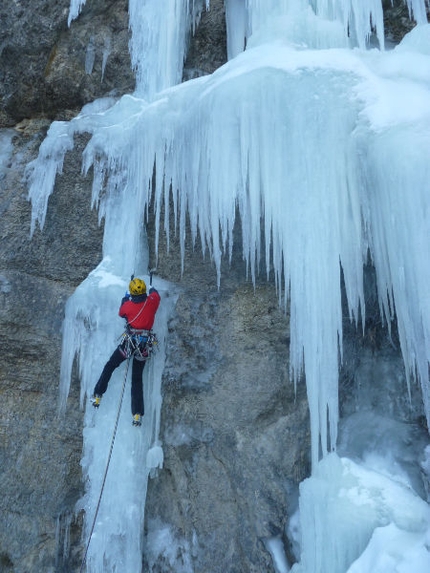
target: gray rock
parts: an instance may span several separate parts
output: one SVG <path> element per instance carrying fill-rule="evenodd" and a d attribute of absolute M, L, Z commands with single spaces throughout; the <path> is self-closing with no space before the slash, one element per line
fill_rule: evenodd
<path fill-rule="evenodd" d="M 21 1 L 5 0 L 0 7 L 1 36 L 0 56 L 0 126 L 13 126 L 24 118 L 45 117 L 55 119 L 66 118 L 70 110 L 79 110 L 84 104 L 109 93 L 120 95 L 134 90 L 135 81 L 131 70 L 128 49 L 129 36 L 127 0 L 112 0 L 108 2 L 93 0 L 86 2 L 79 17 L 67 26 L 70 0 L 50 0 L 32 4 L 31 10 Z M 94 65 L 86 69 L 88 46 L 94 50 Z"/>

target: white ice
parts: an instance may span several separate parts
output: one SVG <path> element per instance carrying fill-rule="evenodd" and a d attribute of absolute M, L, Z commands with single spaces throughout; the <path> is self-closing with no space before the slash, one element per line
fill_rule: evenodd
<path fill-rule="evenodd" d="M 248 0 L 245 15 L 235 0 L 229 0 L 227 14 L 239 22 L 228 21 L 230 62 L 211 75 L 179 85 L 185 37 L 197 15 L 172 0 L 163 27 L 177 33 L 174 47 L 161 33 L 145 44 L 144 31 L 160 29 L 159 13 L 150 12 L 147 3 L 130 5 L 133 33 L 132 57 L 139 81 L 136 94 L 95 102 L 69 123 L 54 122 L 35 162 L 29 168 L 32 227 L 43 226 L 48 200 L 65 154 L 73 145 L 73 134 L 87 130 L 92 136 L 83 157 L 83 171 L 94 168 L 93 203 L 105 219 L 104 259 L 68 302 L 64 331 L 61 404 L 65 408 L 74 354 L 79 355 L 84 403 L 120 331 L 120 319 L 113 319 L 131 271 L 146 273 L 148 262 L 142 218 L 151 199 L 157 216 L 156 240 L 169 229 L 169 210 L 162 205 L 172 199 L 184 259 L 185 240 L 195 241 L 198 235 L 215 263 L 220 284 L 221 256 L 231 254 L 236 208 L 241 216 L 244 257 L 254 281 L 264 253 L 267 273 L 290 311 L 290 369 L 296 385 L 305 372 L 311 419 L 313 477 L 301 487 L 302 552 L 296 570 L 305 573 L 346 573 L 346 568 L 383 554 L 380 540 L 390 533 L 405 542 L 414 535 L 417 564 L 428 549 L 428 506 L 406 484 L 336 454 L 338 419 L 338 371 L 342 355 L 341 268 L 344 276 L 350 319 L 360 324 L 364 318 L 363 267 L 369 249 L 377 274 L 381 313 L 389 326 L 395 307 L 406 371 L 419 377 L 427 418 L 430 422 L 428 367 L 430 356 L 430 259 L 429 174 L 430 94 L 429 26 L 421 15 L 420 24 L 395 50 L 384 52 L 380 1 L 325 0 L 284 2 Z M 82 464 L 87 480 L 87 494 L 81 505 L 87 510 L 86 532 L 95 506 L 106 456 L 108 425 L 113 423 L 123 371 L 117 372 L 99 413 L 86 411 L 85 450 Z M 88 571 L 102 571 L 100 558 L 122 571 L 126 558 L 137 565 L 140 545 L 132 535 L 127 546 L 127 520 L 118 509 L 116 489 L 107 489 L 105 514 L 97 525 Z M 138 462 L 153 444 L 148 461 L 162 459 L 157 431 L 150 438 L 125 426 L 116 439 L 127 446 L 118 456 L 136 452 L 132 460 L 119 457 L 113 473 L 129 492 L 133 520 L 142 525 L 144 497 L 135 491 L 145 477 Z M 381 50 L 368 50 L 371 14 Z M 161 401 L 157 389 L 152 402 L 156 429 Z M 423 0 L 407 2 L 416 16 L 426 7 Z M 161 285 L 162 296 L 173 303 L 172 285 Z M 150 69 L 143 56 L 158 51 Z M 151 186 L 154 164 L 158 175 L 153 195 Z M 161 381 L 162 359 L 153 362 Z M 191 237 L 186 237 L 185 217 L 189 216 Z M 388 557 L 402 571 L 401 557 Z M 160 320 L 167 320 L 169 304 L 165 304 Z M 163 337 L 165 321 L 156 324 Z M 153 376 L 148 367 L 145 386 Z M 267 240 L 261 243 L 261 223 Z M 331 514 L 326 501 L 333 500 Z M 128 507 L 125 499 L 118 506 Z"/>
<path fill-rule="evenodd" d="M 302 536 L 302 550 L 300 562 L 292 567 L 292 573 L 374 573 L 427 573 L 430 563 L 430 514 L 429 505 L 415 493 L 409 484 L 394 474 L 387 475 L 358 464 L 347 458 L 340 458 L 334 452 L 319 463 L 312 477 L 301 483 L 300 490 L 300 512 Z"/>
<path fill-rule="evenodd" d="M 145 554 L 148 565 L 148 570 L 154 570 L 151 568 L 156 567 L 160 560 L 171 568 L 176 573 L 193 573 L 193 568 L 190 556 L 191 552 L 189 542 L 185 539 L 178 538 L 171 529 L 168 524 L 163 523 L 158 519 L 154 520 L 150 520 L 149 532 L 145 548 Z"/>
<path fill-rule="evenodd" d="M 12 140 L 14 133 L 12 129 L 1 129 L 0 132 L 0 180 L 3 178 L 4 174 L 8 168 L 9 163 L 11 158 L 13 149 Z"/>
<path fill-rule="evenodd" d="M 287 558 L 286 558 L 284 545 L 280 537 L 273 537 L 266 540 L 265 545 L 267 549 L 271 555 L 275 573 L 287 573 L 290 571 L 290 567 Z"/>
<path fill-rule="evenodd" d="M 86 2 L 86 0 L 71 0 L 70 3 L 68 19 L 68 26 L 70 26 L 72 21 L 78 17 L 82 9 Z"/>
<path fill-rule="evenodd" d="M 83 456 L 81 462 L 85 478 L 85 494 L 76 507 L 85 511 L 85 525 L 83 542 L 88 543 L 105 475 L 106 480 L 90 543 L 88 549 L 86 571 L 97 572 L 108 571 L 140 571 L 142 559 L 142 535 L 147 484 L 149 476 L 155 476 L 163 464 L 162 444 L 159 437 L 161 402 L 161 380 L 165 356 L 165 343 L 167 319 L 175 302 L 171 286 L 160 279 L 154 279 L 154 284 L 163 300 L 154 325 L 159 341 L 158 349 L 146 366 L 143 374 L 145 410 L 142 428 L 136 428 L 131 425 L 130 400 L 130 368 L 126 384 L 127 366 L 125 362 L 114 374 L 98 411 L 88 405 L 88 398 L 105 362 L 118 343 L 118 337 L 124 326 L 117 314 L 118 304 L 128 284 L 110 271 L 110 261 L 106 258 L 77 290 L 69 301 L 64 328 L 61 394 L 64 407 L 68 392 L 67 383 L 75 352 L 79 357 L 82 401 L 86 403 Z M 115 442 L 113 438 L 117 415 L 119 420 Z M 107 463 L 112 445 L 112 456 L 108 470 Z M 118 409 L 124 391 L 122 409 Z M 144 279 L 149 283 L 149 277 L 143 275 Z"/>
<path fill-rule="evenodd" d="M 160 91 L 181 82 L 183 66 L 189 35 L 193 30 L 200 17 L 203 6 L 203 0 L 167 0 L 155 2 L 151 0 L 129 0 L 129 18 L 132 35 L 130 43 L 130 50 L 132 67 L 136 74 L 136 92 L 139 96 L 150 100 Z"/>

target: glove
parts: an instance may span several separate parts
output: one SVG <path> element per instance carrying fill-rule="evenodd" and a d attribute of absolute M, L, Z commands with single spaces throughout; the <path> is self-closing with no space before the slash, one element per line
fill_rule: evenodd
<path fill-rule="evenodd" d="M 159 292 L 153 287 L 152 286 L 149 290 L 149 294 L 151 294 L 153 292 Z"/>
<path fill-rule="evenodd" d="M 122 298 L 121 305 L 125 303 L 124 302 L 128 301 L 131 298 L 129 293 L 127 292 L 126 292 L 124 297 Z"/>

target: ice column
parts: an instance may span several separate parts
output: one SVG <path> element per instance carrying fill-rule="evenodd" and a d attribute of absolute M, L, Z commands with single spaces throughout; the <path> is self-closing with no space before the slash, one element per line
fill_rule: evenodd
<path fill-rule="evenodd" d="M 203 6 L 203 0 L 167 0 L 154 2 L 150 0 L 129 0 L 129 14 L 132 37 L 130 43 L 132 66 L 136 73 L 136 93 L 141 96 L 150 99 L 157 93 L 166 88 L 181 83 L 183 66 L 187 45 L 187 36 L 195 22 L 199 19 Z"/>
<path fill-rule="evenodd" d="M 227 56 L 229 60 L 235 57 L 245 49 L 246 38 L 248 34 L 246 28 L 246 18 L 247 14 L 244 1 L 242 0 L 226 0 L 225 8 L 226 12 L 227 40 Z"/>

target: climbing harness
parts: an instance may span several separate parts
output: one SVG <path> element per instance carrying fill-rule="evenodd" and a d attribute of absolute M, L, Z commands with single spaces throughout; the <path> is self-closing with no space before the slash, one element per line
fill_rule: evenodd
<path fill-rule="evenodd" d="M 151 330 L 142 330 L 134 329 L 129 326 L 126 329 L 120 337 L 120 345 L 119 343 L 120 350 L 125 358 L 129 358 L 132 357 L 140 361 L 146 361 L 157 348 L 158 340 L 156 334 Z"/>
<path fill-rule="evenodd" d="M 120 398 L 116 420 L 109 453 L 99 497 L 94 516 L 83 559 L 81 564 L 80 573 L 83 572 L 92 536 L 94 531 L 95 525 L 99 510 L 104 489 L 108 471 L 112 455 L 119 422 L 120 414 L 122 406 L 128 371 L 130 363 L 130 359 L 128 359 Z"/>

